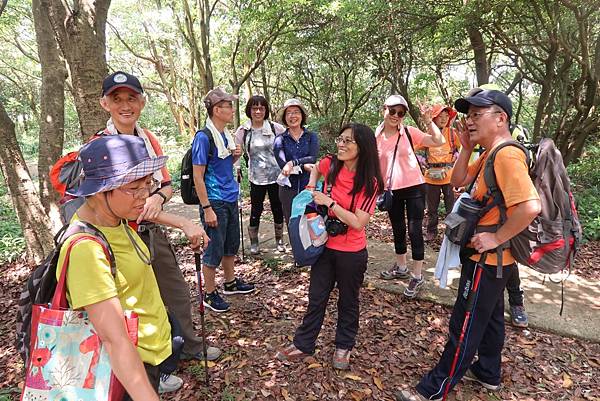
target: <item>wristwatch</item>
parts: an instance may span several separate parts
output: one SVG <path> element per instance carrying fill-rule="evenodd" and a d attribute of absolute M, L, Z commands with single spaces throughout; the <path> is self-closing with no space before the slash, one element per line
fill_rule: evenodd
<path fill-rule="evenodd" d="M 336 204 L 335 200 L 334 202 L 333 200 L 328 207 L 330 209 L 332 209 Z"/>
<path fill-rule="evenodd" d="M 167 201 L 167 199 L 166 194 L 165 196 L 162 192 L 158 191 L 155 191 L 153 195 L 158 195 L 163 199 L 162 204 L 164 205 Z"/>
<path fill-rule="evenodd" d="M 211 208 L 211 204 L 210 203 L 207 205 L 203 205 L 202 208 L 203 209 L 205 210 Z"/>

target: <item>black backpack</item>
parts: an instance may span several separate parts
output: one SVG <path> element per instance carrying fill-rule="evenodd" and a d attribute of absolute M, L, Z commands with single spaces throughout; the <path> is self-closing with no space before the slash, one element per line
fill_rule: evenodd
<path fill-rule="evenodd" d="M 249 144 L 251 143 L 252 137 L 252 129 L 246 129 L 244 128 L 243 142 L 244 150 L 243 156 L 245 163 L 246 167 L 248 167 L 249 155 Z M 270 121 L 268 121 L 270 127 L 273 134 L 276 135 L 274 124 Z M 249 134 L 248 142 L 247 143 L 247 138 Z"/>
<path fill-rule="evenodd" d="M 47 304 L 51 302 L 57 285 L 56 270 L 61 248 L 65 241 L 72 235 L 83 233 L 93 236 L 107 251 L 113 277 L 116 277 L 116 261 L 110 245 L 102 233 L 95 227 L 87 222 L 77 221 L 70 224 L 63 226 L 54 238 L 55 246 L 54 250 L 46 257 L 44 261 L 33 270 L 22 289 L 18 303 L 18 308 L 16 322 L 16 348 L 27 367 L 29 358 L 31 338 L 31 330 L 32 308 L 34 304 Z"/>
<path fill-rule="evenodd" d="M 180 182 L 181 192 L 181 196 L 184 203 L 190 205 L 198 205 L 200 202 L 195 188 L 193 176 L 192 149 L 190 147 L 182 159 L 181 166 L 181 177 Z M 197 135 L 201 132 L 207 136 L 209 141 L 209 148 L 208 157 L 209 159 L 214 156 L 214 151 L 216 147 L 212 134 L 208 129 L 204 128 L 204 129 L 197 131 L 195 135 Z"/>

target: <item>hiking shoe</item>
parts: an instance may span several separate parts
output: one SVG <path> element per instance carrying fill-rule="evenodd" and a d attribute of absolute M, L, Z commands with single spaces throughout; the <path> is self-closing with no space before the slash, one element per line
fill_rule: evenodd
<path fill-rule="evenodd" d="M 248 284 L 236 277 L 232 282 L 224 284 L 224 288 L 223 292 L 225 295 L 244 294 L 250 293 L 255 290 L 255 286 L 252 284 Z"/>
<path fill-rule="evenodd" d="M 497 385 L 487 383 L 478 378 L 470 368 L 466 371 L 466 372 L 463 378 L 469 381 L 472 381 L 477 382 L 481 385 L 488 390 L 492 391 L 496 391 L 500 389 L 501 388 L 501 384 L 497 384 Z"/>
<path fill-rule="evenodd" d="M 390 270 L 384 271 L 380 273 L 380 278 L 385 279 L 383 280 L 402 279 L 406 279 L 410 277 L 410 274 L 408 269 L 406 266 L 400 267 L 396 262 L 393 267 Z"/>
<path fill-rule="evenodd" d="M 425 281 L 423 277 L 419 278 L 411 277 L 411 278 L 408 285 L 404 291 L 403 295 L 409 298 L 414 298 L 417 294 L 423 285 Z"/>
<path fill-rule="evenodd" d="M 417 389 L 408 389 L 406 390 L 402 390 L 395 393 L 395 399 L 398 401 L 427 401 L 431 399 L 422 395 L 415 390 Z M 442 398 L 436 398 L 431 401 L 438 401 L 442 400 Z"/>
<path fill-rule="evenodd" d="M 278 239 L 280 240 L 276 240 L 276 250 L 281 253 L 285 253 L 286 252 L 286 248 L 284 244 L 282 239 Z"/>
<path fill-rule="evenodd" d="M 222 352 L 218 347 L 207 346 L 207 361 L 215 361 L 221 356 Z M 189 360 L 193 359 L 198 360 L 204 360 L 204 355 L 202 350 L 199 353 L 193 354 L 182 352 L 180 358 L 182 360 Z"/>
<path fill-rule="evenodd" d="M 275 357 L 281 361 L 294 361 L 303 359 L 311 355 L 306 353 L 305 353 L 296 348 L 295 344 L 291 344 L 288 346 L 278 351 Z"/>
<path fill-rule="evenodd" d="M 204 306 L 216 312 L 226 312 L 230 309 L 230 305 L 221 297 L 217 290 L 214 291 L 205 295 L 203 302 Z"/>
<path fill-rule="evenodd" d="M 335 369 L 346 370 L 350 369 L 350 360 L 351 350 L 336 348 L 333 356 L 332 365 Z"/>
<path fill-rule="evenodd" d="M 513 326 L 523 328 L 528 328 L 528 316 L 523 305 L 519 305 L 517 306 L 510 306 L 511 321 Z"/>
<path fill-rule="evenodd" d="M 182 387 L 183 383 L 182 379 L 172 374 L 161 374 L 159 384 L 158 394 L 162 394 L 176 391 Z"/>

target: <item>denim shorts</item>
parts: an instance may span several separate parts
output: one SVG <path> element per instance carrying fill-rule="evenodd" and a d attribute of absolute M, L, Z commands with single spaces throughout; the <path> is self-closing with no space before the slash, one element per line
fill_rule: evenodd
<path fill-rule="evenodd" d="M 237 202 L 230 202 L 215 200 L 211 200 L 210 203 L 217 217 L 217 228 L 207 226 L 204 220 L 204 210 L 200 206 L 200 218 L 203 224 L 205 230 L 210 239 L 209 245 L 204 253 L 203 259 L 203 263 L 208 266 L 217 268 L 220 264 L 223 256 L 235 256 L 239 250 L 240 242 L 240 228 Z"/>

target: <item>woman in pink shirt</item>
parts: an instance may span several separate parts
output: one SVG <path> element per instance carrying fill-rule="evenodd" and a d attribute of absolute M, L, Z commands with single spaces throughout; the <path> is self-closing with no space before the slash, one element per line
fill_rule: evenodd
<path fill-rule="evenodd" d="M 375 131 L 381 170 L 386 190 L 391 187 L 393 195 L 393 206 L 388 212 L 393 231 L 396 257 L 396 261 L 391 269 L 381 273 L 381 278 L 388 280 L 397 279 L 410 279 L 409 283 L 404 292 L 405 297 L 414 298 L 424 282 L 421 272 L 424 258 L 424 245 L 422 229 L 422 221 L 424 216 L 425 200 L 425 181 L 413 149 L 419 146 L 434 147 L 443 145 L 446 141 L 437 126 L 432 123 L 431 110 L 427 109 L 422 110 L 422 116 L 427 127 L 427 134 L 417 128 L 403 125 L 403 119 L 409 108 L 405 99 L 399 95 L 392 95 L 385 101 L 383 110 L 384 120 Z M 406 218 L 408 222 L 408 232 L 411 242 L 412 256 L 414 263 L 412 269 L 408 269 L 406 255 L 407 251 L 406 230 Z"/>

